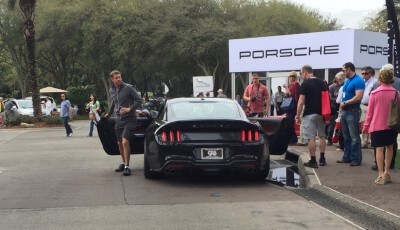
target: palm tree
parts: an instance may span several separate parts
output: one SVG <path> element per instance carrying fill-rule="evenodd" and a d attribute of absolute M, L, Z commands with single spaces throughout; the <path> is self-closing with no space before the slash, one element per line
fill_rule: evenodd
<path fill-rule="evenodd" d="M 34 112 L 34 116 L 36 121 L 40 118 L 42 113 L 41 111 L 41 107 L 39 90 L 37 74 L 36 69 L 36 55 L 35 50 L 36 52 L 35 41 L 35 28 L 34 24 L 35 12 L 36 0 L 19 0 L 19 6 L 24 25 L 23 27 L 23 31 L 26 41 L 27 49 L 28 71 L 28 75 L 30 90 L 32 92 L 32 96 Z M 9 6 L 12 9 L 14 9 L 17 1 L 15 0 L 8 0 Z"/>

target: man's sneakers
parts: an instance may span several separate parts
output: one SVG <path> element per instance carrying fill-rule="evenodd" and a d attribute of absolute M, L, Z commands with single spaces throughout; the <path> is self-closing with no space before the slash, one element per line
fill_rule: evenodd
<path fill-rule="evenodd" d="M 316 161 L 309 160 L 308 162 L 304 163 L 304 166 L 307 167 L 314 168 L 318 168 L 318 165 Z"/>
<path fill-rule="evenodd" d="M 326 161 L 325 157 L 321 158 L 319 160 L 319 166 L 325 166 L 326 165 Z"/>
<path fill-rule="evenodd" d="M 120 164 L 118 168 L 114 170 L 116 171 L 114 172 L 123 172 L 124 170 L 125 165 L 124 164 Z"/>
<path fill-rule="evenodd" d="M 128 166 L 123 165 L 125 164 L 120 164 L 118 168 L 114 170 L 116 171 L 114 172 L 123 172 L 123 176 L 129 176 L 131 175 L 131 171 L 128 167 Z"/>
<path fill-rule="evenodd" d="M 307 161 L 309 162 L 304 163 L 304 166 L 312 168 L 318 168 L 318 165 L 316 161 L 314 159 L 314 161 L 312 160 Z M 323 157 L 319 159 L 319 166 L 324 166 L 326 165 L 326 161 L 325 157 Z"/>
<path fill-rule="evenodd" d="M 123 172 L 123 176 L 130 176 L 131 174 L 131 170 L 127 167 L 125 167 Z"/>

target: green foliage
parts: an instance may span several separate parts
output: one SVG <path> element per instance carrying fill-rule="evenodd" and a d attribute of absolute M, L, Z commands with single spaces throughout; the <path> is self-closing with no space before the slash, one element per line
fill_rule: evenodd
<path fill-rule="evenodd" d="M 21 124 L 21 117 L 19 116 L 15 116 L 17 117 L 6 118 L 4 122 L 4 125 L 9 126 L 17 126 Z"/>
<path fill-rule="evenodd" d="M 228 43 L 229 39 L 333 30 L 340 27 L 334 19 L 322 17 L 318 12 L 286 1 L 238 0 L 115 0 L 42 0 L 37 2 L 35 23 L 36 27 L 39 81 L 41 87 L 51 86 L 69 90 L 68 96 L 73 104 L 84 105 L 88 100 L 89 93 L 96 93 L 99 99 L 110 101 L 108 90 L 111 84 L 108 75 L 111 70 L 117 69 L 121 71 L 124 81 L 134 85 L 142 92 L 153 92 L 158 96 L 162 83 L 167 84 L 170 89 L 168 96 L 189 96 L 192 92 L 192 76 L 201 75 L 211 75 L 215 77 L 215 88 L 223 88 L 229 95 L 230 76 L 228 68 Z M 24 41 L 21 27 L 9 26 L 0 28 L 0 39 L 6 48 L 6 60 L 13 63 L 15 69 L 7 72 L 12 79 L 19 75 L 22 80 L 18 80 L 18 86 L 24 89 L 23 80 L 26 76 L 26 64 L 20 50 L 12 50 L 16 42 Z M 15 16 L 16 10 L 0 14 L 0 22 L 13 22 L 18 26 L 22 19 Z M 13 58 L 13 51 L 21 53 Z M 7 84 L 7 88 L 13 87 Z"/>
<path fill-rule="evenodd" d="M 19 118 L 20 118 L 20 122 L 22 123 L 26 123 L 31 124 L 35 123 L 35 121 L 34 117 L 25 115 L 20 115 Z M 40 117 L 39 122 L 41 119 Z"/>
<path fill-rule="evenodd" d="M 77 104 L 79 108 L 85 108 L 86 104 L 91 100 L 89 98 L 91 93 L 95 92 L 95 86 L 93 85 L 80 85 L 82 86 L 78 86 L 74 87 L 72 86 L 68 88 L 69 93 L 68 94 L 69 99 L 72 105 L 73 103 L 73 105 Z"/>
<path fill-rule="evenodd" d="M 43 116 L 41 120 L 47 124 L 54 125 L 62 125 L 63 123 L 63 121 L 61 117 L 59 116 Z"/>
<path fill-rule="evenodd" d="M 377 14 L 366 18 L 365 23 L 363 27 L 365 30 L 379 32 L 386 32 L 387 28 L 387 12 L 384 1 L 383 3 L 382 1 L 382 8 Z M 398 18 L 399 20 L 400 12 L 400 0 L 394 0 L 395 8 Z"/>

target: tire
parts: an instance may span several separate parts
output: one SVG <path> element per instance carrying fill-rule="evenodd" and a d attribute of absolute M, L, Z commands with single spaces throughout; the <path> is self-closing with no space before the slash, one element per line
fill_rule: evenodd
<path fill-rule="evenodd" d="M 267 160 L 264 166 L 264 169 L 260 170 L 255 176 L 255 178 L 257 181 L 264 182 L 267 177 L 268 177 L 270 169 L 270 156 L 268 156 Z"/>
<path fill-rule="evenodd" d="M 145 142 L 144 149 L 144 175 L 146 179 L 161 179 L 163 176 L 164 175 L 160 172 L 152 172 L 150 169 L 150 168 L 147 157 L 147 151 L 146 144 Z"/>

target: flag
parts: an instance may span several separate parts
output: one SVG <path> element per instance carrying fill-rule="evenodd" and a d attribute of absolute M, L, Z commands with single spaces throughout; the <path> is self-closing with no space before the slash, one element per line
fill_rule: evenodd
<path fill-rule="evenodd" d="M 394 67 L 394 72 L 396 77 L 400 77 L 400 38 L 398 22 L 394 4 L 393 0 L 386 0 L 387 16 L 387 24 L 388 46 L 388 63 L 391 63 Z"/>

